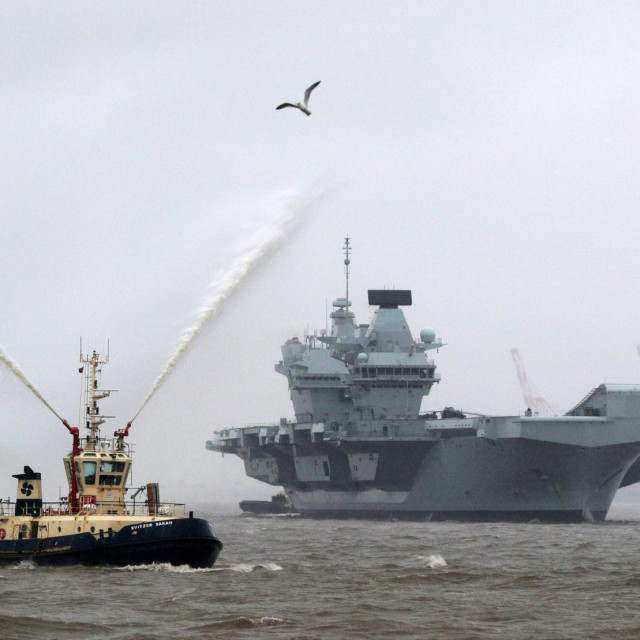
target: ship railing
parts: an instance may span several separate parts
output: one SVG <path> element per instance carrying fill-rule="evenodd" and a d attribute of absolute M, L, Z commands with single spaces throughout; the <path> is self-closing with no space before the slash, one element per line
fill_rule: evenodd
<path fill-rule="evenodd" d="M 276 422 L 272 422 L 268 423 L 264 422 L 259 422 L 261 423 L 248 423 L 244 424 L 242 428 L 268 428 L 279 427 L 280 423 Z"/>
<path fill-rule="evenodd" d="M 146 501 L 126 501 L 122 503 L 107 503 L 99 506 L 103 507 L 100 511 L 101 515 L 109 515 L 109 507 L 114 511 L 113 515 L 127 515 L 169 517 L 185 517 L 187 513 L 186 504 L 168 501 L 159 503 L 155 508 L 150 509 Z M 38 507 L 29 507 L 19 514 L 32 517 L 61 515 L 62 516 L 74 515 L 66 499 L 54 502 L 44 502 Z M 16 516 L 16 503 L 10 499 L 0 499 L 0 517 Z M 94 504 L 79 505 L 77 513 L 88 515 L 98 512 L 98 506 Z"/>
<path fill-rule="evenodd" d="M 130 444 L 118 438 L 99 438 L 96 442 L 91 445 L 97 452 L 114 453 L 125 453 L 130 456 L 131 452 L 131 448 Z M 80 449 L 88 449 L 89 445 L 89 438 L 80 438 Z"/>
<path fill-rule="evenodd" d="M 22 507 L 22 511 L 19 515 L 38 517 L 44 515 L 70 515 L 69 505 L 65 498 L 54 502 L 42 502 L 40 506 L 31 506 L 27 504 L 26 508 Z M 0 517 L 12 516 L 16 516 L 16 502 L 9 499 L 0 499 Z"/>
<path fill-rule="evenodd" d="M 159 516 L 176 517 L 182 517 L 186 515 L 186 506 L 184 503 L 168 502 L 162 502 L 154 508 L 150 510 L 147 501 L 143 502 L 126 502 L 124 503 L 126 510 L 129 515 Z"/>
<path fill-rule="evenodd" d="M 340 425 L 342 430 L 349 436 L 367 437 L 376 438 L 401 438 L 405 437 L 409 438 L 418 437 L 422 435 L 421 423 L 413 419 L 406 419 L 401 418 L 394 420 L 389 420 L 384 424 L 369 424 L 365 423 Z M 329 430 L 324 432 L 325 438 L 331 435 L 331 431 Z"/>

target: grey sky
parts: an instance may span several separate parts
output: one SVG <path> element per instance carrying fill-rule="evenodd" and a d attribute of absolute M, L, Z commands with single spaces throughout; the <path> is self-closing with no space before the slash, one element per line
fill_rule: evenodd
<path fill-rule="evenodd" d="M 79 411 L 78 341 L 101 351 L 110 338 L 112 363 L 104 371 L 105 384 L 121 390 L 103 409 L 118 416 L 117 427 L 130 420 L 208 295 L 208 284 L 241 253 L 245 239 L 277 216 L 288 193 L 314 204 L 303 226 L 233 294 L 223 312 L 204 331 L 134 424 L 131 440 L 137 444 L 134 482 L 160 480 L 164 498 L 218 500 L 270 495 L 270 488 L 245 478 L 241 461 L 203 450 L 213 429 L 292 416 L 285 379 L 272 371 L 284 339 L 325 325 L 325 304 L 344 292 L 341 244 L 346 233 L 353 238 L 351 295 L 359 322 L 369 321 L 366 288 L 412 288 L 415 304 L 406 312 L 414 334 L 431 325 L 448 345 L 435 356 L 442 380 L 423 406 L 511 414 L 525 408 L 509 349 L 518 346 L 530 376 L 546 399 L 566 411 L 599 382 L 640 380 L 639 331 L 637 174 L 640 163 L 640 7 L 634 2 L 349 2 L 260 2 L 193 3 L 159 2 L 4 2 L 0 4 L 0 342 L 60 415 L 77 424 Z M 64 482 L 61 460 L 71 441 L 57 419 L 9 372 L 0 368 L 0 496 L 14 495 L 13 475 L 26 463 L 43 472 L 46 497 L 54 497 Z M 311 99 L 313 116 L 274 108 L 321 80 Z"/>

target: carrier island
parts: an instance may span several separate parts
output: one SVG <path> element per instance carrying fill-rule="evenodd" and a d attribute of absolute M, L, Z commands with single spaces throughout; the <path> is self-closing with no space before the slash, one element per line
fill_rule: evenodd
<path fill-rule="evenodd" d="M 283 358 L 274 368 L 287 379 L 296 419 L 281 419 L 279 423 L 226 429 L 215 433 L 206 446 L 211 451 L 234 454 L 243 459 L 247 475 L 271 485 L 284 487 L 294 507 L 302 516 L 419 519 L 431 520 L 579 522 L 604 520 L 618 488 L 640 481 L 640 385 L 600 384 L 572 409 L 562 416 L 521 415 L 509 416 L 480 415 L 447 408 L 421 412 L 422 400 L 441 379 L 429 354 L 444 346 L 432 329 L 423 329 L 414 340 L 402 308 L 413 304 L 410 290 L 368 290 L 369 305 L 376 307 L 370 324 L 356 324 L 348 293 L 350 240 L 345 243 L 346 297 L 334 300 L 330 330 L 287 340 L 281 348 Z"/>

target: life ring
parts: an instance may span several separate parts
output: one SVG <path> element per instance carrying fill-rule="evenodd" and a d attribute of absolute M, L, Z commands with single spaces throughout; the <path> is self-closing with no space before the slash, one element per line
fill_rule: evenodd
<path fill-rule="evenodd" d="M 6 533 L 5 529 L 1 528 L 0 529 L 0 540 L 3 540 L 5 538 L 6 534 Z"/>

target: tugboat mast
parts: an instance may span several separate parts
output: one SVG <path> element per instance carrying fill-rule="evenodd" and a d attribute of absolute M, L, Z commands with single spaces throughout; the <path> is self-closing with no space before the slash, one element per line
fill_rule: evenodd
<path fill-rule="evenodd" d="M 83 368 L 85 376 L 85 426 L 89 430 L 89 434 L 86 439 L 85 449 L 90 451 L 95 449 L 99 436 L 99 428 L 105 421 L 105 419 L 114 416 L 101 416 L 98 401 L 110 396 L 111 390 L 98 389 L 98 375 L 101 366 L 109 362 L 109 357 L 108 352 L 105 359 L 101 360 L 99 354 L 94 350 L 91 356 L 83 356 L 81 353 L 80 362 L 85 365 Z"/>

